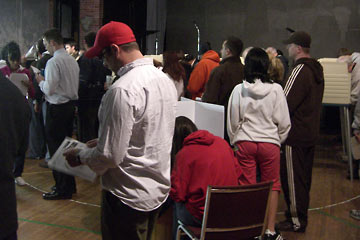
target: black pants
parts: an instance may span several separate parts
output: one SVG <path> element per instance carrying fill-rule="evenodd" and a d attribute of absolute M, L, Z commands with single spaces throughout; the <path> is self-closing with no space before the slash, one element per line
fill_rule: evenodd
<path fill-rule="evenodd" d="M 286 215 L 288 219 L 292 221 L 297 228 L 306 228 L 308 220 L 308 215 L 307 215 L 310 199 L 310 192 L 312 177 L 312 171 L 314 155 L 315 146 L 305 147 L 284 145 L 286 146 L 282 146 L 282 151 L 280 165 L 281 184 L 283 189 L 284 195 L 288 208 Z"/>
<path fill-rule="evenodd" d="M 78 110 L 78 119 L 79 117 L 78 125 L 78 129 L 79 137 L 80 141 L 85 142 L 94 139 L 98 137 L 98 131 L 99 127 L 98 114 L 99 105 L 98 104 L 90 105 L 90 101 L 83 103 L 79 103 Z"/>
<path fill-rule="evenodd" d="M 0 240 L 17 240 L 18 239 L 17 236 L 17 232 L 15 232 L 9 236 L 5 237 L 6 238 L 1 238 Z"/>
<path fill-rule="evenodd" d="M 159 212 L 160 208 L 149 212 L 145 212 L 136 210 L 126 205 L 120 201 L 120 199 L 115 196 L 111 193 L 103 189 L 102 194 L 101 217 L 101 221 L 102 239 L 105 240 L 150 240 L 152 235 Z"/>
<path fill-rule="evenodd" d="M 66 102 L 68 103 L 56 105 L 47 103 L 46 118 L 46 123 L 45 128 L 47 144 L 49 149 L 50 157 L 52 157 L 66 136 L 70 137 L 72 136 L 74 115 L 75 110 L 75 106 L 73 102 Z M 53 169 L 53 174 L 57 191 L 62 194 L 67 194 L 71 195 L 76 190 L 75 181 L 74 177 L 63 173 L 58 172 Z"/>

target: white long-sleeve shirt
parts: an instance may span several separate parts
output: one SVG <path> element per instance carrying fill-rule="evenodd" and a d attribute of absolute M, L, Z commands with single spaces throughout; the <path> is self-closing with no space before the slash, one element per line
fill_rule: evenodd
<path fill-rule="evenodd" d="M 239 141 L 266 142 L 278 145 L 285 141 L 291 126 L 291 125 L 287 103 L 282 87 L 276 83 L 264 83 L 257 78 L 253 84 L 245 81 L 235 87 L 229 99 L 228 107 L 227 128 L 228 134 L 232 145 Z"/>
<path fill-rule="evenodd" d="M 78 64 L 74 58 L 67 53 L 65 49 L 60 49 L 56 51 L 55 50 L 53 58 L 49 59 L 46 65 L 45 72 L 45 81 L 41 81 L 39 84 L 40 88 L 44 94 L 47 101 L 52 104 L 62 104 L 67 102 L 71 100 L 78 100 L 79 74 L 79 68 Z"/>
<path fill-rule="evenodd" d="M 170 188 L 170 154 L 174 129 L 177 94 L 174 84 L 164 73 L 153 66 L 151 59 L 141 58 L 122 67 L 118 73 L 120 77 L 108 90 L 103 97 L 99 111 L 99 138 L 97 147 L 81 151 L 79 154 L 81 161 L 87 164 L 101 176 L 102 187 L 116 196 L 125 204 L 137 210 L 144 211 L 151 211 L 160 206 L 167 198 Z"/>

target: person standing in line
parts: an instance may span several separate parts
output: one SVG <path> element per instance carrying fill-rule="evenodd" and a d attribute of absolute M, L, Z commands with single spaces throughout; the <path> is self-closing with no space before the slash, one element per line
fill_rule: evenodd
<path fill-rule="evenodd" d="M 210 44 L 202 44 L 200 50 L 201 58 L 192 71 L 188 82 L 187 89 L 191 94 L 194 101 L 198 96 L 200 99 L 205 90 L 205 86 L 210 77 L 211 72 L 215 67 L 219 66 L 220 58 L 217 52 L 210 49 Z"/>
<path fill-rule="evenodd" d="M 103 96 L 99 110 L 99 138 L 87 142 L 89 148 L 82 150 L 74 148 L 68 150 L 64 155 L 71 166 L 86 164 L 101 176 L 102 189 L 101 220 L 102 239 L 107 240 L 123 239 L 140 240 L 146 240 L 151 239 L 160 207 L 167 200 L 170 189 L 170 155 L 175 123 L 175 114 L 177 99 L 177 91 L 172 81 L 160 70 L 155 67 L 151 58 L 144 58 L 140 51 L 132 30 L 124 23 L 112 21 L 100 28 L 96 36 L 95 45 L 84 54 L 89 58 L 102 55 L 106 65 L 119 76 L 118 80 L 112 84 Z"/>
<path fill-rule="evenodd" d="M 35 95 L 34 92 L 34 88 L 32 82 L 32 78 L 31 74 L 29 70 L 20 65 L 21 54 L 19 45 L 16 42 L 12 41 L 7 43 L 2 50 L 2 58 L 6 60 L 6 65 L 0 68 L 0 72 L 6 77 L 10 79 L 12 74 L 22 74 L 26 76 L 28 80 L 21 83 L 27 87 L 27 94 L 31 101 L 33 100 Z M 16 158 L 14 165 L 14 169 L 15 181 L 19 186 L 23 186 L 27 184 L 25 180 L 22 177 L 22 172 L 23 174 L 26 152 L 30 141 L 23 142 L 26 146 L 24 151 L 17 154 L 19 154 Z M 29 126 L 27 126 L 27 130 L 23 133 L 29 138 Z M 25 101 L 28 103 L 28 99 L 23 95 Z"/>
<path fill-rule="evenodd" d="M 0 216 L 2 216 L 0 222 L 0 240 L 17 240 L 17 231 L 18 225 L 16 205 L 16 197 L 13 168 L 17 157 L 21 153 L 26 152 L 28 138 L 26 133 L 30 122 L 31 116 L 30 108 L 24 97 L 15 85 L 13 84 L 0 72 L 0 111 L 1 115 L 0 120 L 0 131 L 1 135 L 0 140 L 0 189 L 1 193 L 0 204 Z"/>
<path fill-rule="evenodd" d="M 46 48 L 53 57 L 47 61 L 45 71 L 45 79 L 42 75 L 38 74 L 36 78 L 42 92 L 44 93 L 47 107 L 46 110 L 45 133 L 50 155 L 52 157 L 66 136 L 72 137 L 75 106 L 75 102 L 78 98 L 79 74 L 79 67 L 75 59 L 66 52 L 63 45 L 63 39 L 61 33 L 56 29 L 50 29 L 43 34 L 43 42 Z M 72 194 L 76 192 L 75 177 L 53 170 L 53 175 L 55 183 L 50 192 L 43 194 L 43 199 L 48 200 L 71 199 Z"/>
<path fill-rule="evenodd" d="M 277 224 L 277 228 L 282 231 L 305 232 L 308 221 L 308 211 L 310 199 L 310 193 L 315 146 L 319 134 L 320 122 L 320 118 L 324 88 L 324 80 L 323 69 L 319 62 L 310 56 L 310 50 L 311 38 L 309 34 L 303 31 L 298 31 L 293 33 L 289 38 L 283 42 L 287 45 L 289 56 L 294 62 L 293 68 L 289 76 L 285 85 L 284 90 L 287 100 L 290 116 L 292 126 L 286 141 L 282 146 L 281 165 L 281 181 L 285 199 L 288 208 L 286 212 L 286 220 Z"/>
<path fill-rule="evenodd" d="M 211 72 L 209 80 L 206 84 L 205 91 L 202 97 L 202 101 L 205 102 L 224 106 L 224 111 L 225 115 L 224 120 L 224 139 L 229 143 L 229 139 L 226 128 L 227 111 L 228 101 L 232 91 L 235 86 L 243 82 L 244 76 L 244 66 L 241 62 L 240 55 L 243 49 L 243 42 L 238 37 L 230 36 L 223 42 L 221 52 L 222 59 L 219 66 L 217 67 Z"/>
<path fill-rule="evenodd" d="M 275 230 L 275 225 L 279 194 L 281 190 L 280 179 L 280 146 L 285 140 L 291 127 L 289 114 L 285 96 L 282 87 L 270 79 L 268 71 L 270 63 L 267 53 L 260 48 L 255 47 L 250 50 L 245 59 L 244 77 L 244 82 L 235 87 L 229 99 L 228 109 L 227 128 L 231 144 L 237 147 L 235 154 L 241 167 L 243 174 L 240 178 L 240 184 L 256 184 L 256 169 L 258 164 L 261 175 L 261 182 L 272 181 L 273 186 L 270 198 L 269 211 L 267 218 L 267 223 L 264 240 L 283 240 L 281 234 Z"/>
<path fill-rule="evenodd" d="M 77 61 L 80 69 L 79 81 L 79 89 L 78 96 L 79 94 L 78 107 L 78 139 L 83 142 L 89 141 L 98 137 L 98 130 L 99 126 L 98 115 L 98 111 L 103 94 L 104 96 L 105 90 L 104 85 L 106 81 L 106 76 L 112 74 L 110 70 L 104 66 L 102 61 L 97 57 L 90 59 L 83 54 Z M 85 50 L 90 49 L 94 44 L 96 36 L 96 32 L 90 32 L 84 37 L 85 43 Z"/>

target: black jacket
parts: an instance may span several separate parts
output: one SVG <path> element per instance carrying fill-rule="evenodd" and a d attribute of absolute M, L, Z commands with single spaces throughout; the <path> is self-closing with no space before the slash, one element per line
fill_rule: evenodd
<path fill-rule="evenodd" d="M 296 145 L 303 146 L 311 146 L 315 145 L 319 133 L 321 108 L 324 89 L 324 81 L 323 68 L 317 60 L 310 58 L 301 58 L 296 61 L 287 81 L 284 88 L 284 92 L 286 96 L 291 120 L 291 129 L 285 144 L 292 146 Z"/>
<path fill-rule="evenodd" d="M 0 217 L 0 239 L 7 237 L 16 231 L 18 226 L 17 219 L 15 185 L 14 180 L 13 169 L 15 158 L 20 153 L 26 151 L 27 144 L 25 144 L 27 140 L 25 131 L 28 131 L 31 117 L 30 108 L 20 90 L 0 73 L 0 167 Z"/>

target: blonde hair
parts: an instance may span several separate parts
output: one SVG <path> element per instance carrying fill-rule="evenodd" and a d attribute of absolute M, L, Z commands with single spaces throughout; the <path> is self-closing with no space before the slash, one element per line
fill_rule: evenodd
<path fill-rule="evenodd" d="M 275 58 L 272 54 L 268 54 L 269 56 L 270 63 L 269 67 L 268 72 L 270 76 L 270 79 L 277 83 L 282 84 L 283 79 L 284 75 L 284 67 L 280 59 L 276 57 Z"/>

